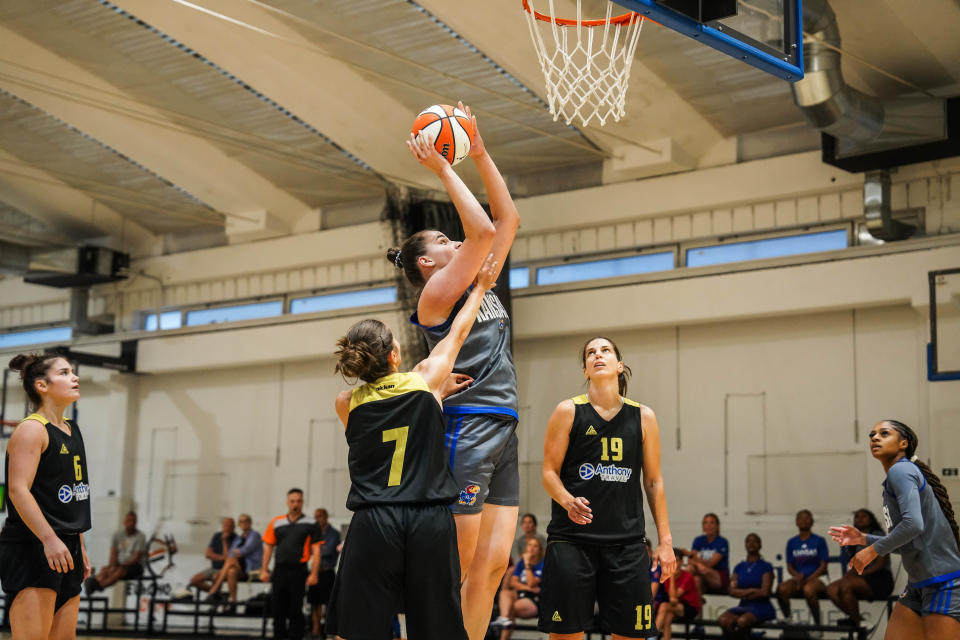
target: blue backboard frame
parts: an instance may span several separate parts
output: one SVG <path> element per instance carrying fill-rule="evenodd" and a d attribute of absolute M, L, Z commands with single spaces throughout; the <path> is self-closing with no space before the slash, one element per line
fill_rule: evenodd
<path fill-rule="evenodd" d="M 703 24 L 659 4 L 654 0 L 612 0 L 623 6 L 665 26 L 770 74 L 792 83 L 803 78 L 802 0 L 796 0 L 794 10 L 784 17 L 786 23 L 784 37 L 787 50 L 797 53 L 777 55 L 769 48 L 717 22 Z"/>

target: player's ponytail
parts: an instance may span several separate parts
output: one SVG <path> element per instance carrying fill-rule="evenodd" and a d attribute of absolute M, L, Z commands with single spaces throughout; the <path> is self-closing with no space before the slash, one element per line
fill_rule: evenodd
<path fill-rule="evenodd" d="M 905 424 L 896 420 L 888 419 L 883 420 L 896 430 L 907 443 L 905 457 L 913 462 L 919 468 L 933 492 L 953 532 L 958 549 L 960 551 L 960 534 L 950 499 L 946 490 L 939 478 L 926 463 L 918 458 L 914 459 L 917 446 L 919 442 L 916 433 Z"/>
<path fill-rule="evenodd" d="M 606 340 L 613 348 L 618 361 L 622 361 L 622 357 L 618 347 L 614 341 L 604 336 L 595 336 L 590 338 L 586 341 L 581 349 L 581 363 L 583 368 L 586 369 L 586 350 L 590 343 L 598 339 Z M 624 363 L 623 370 L 618 376 L 618 389 L 621 396 L 625 397 L 627 392 L 628 381 L 632 373 L 631 368 Z"/>
<path fill-rule="evenodd" d="M 346 378 L 360 379 L 369 383 L 389 374 L 390 368 L 388 357 L 393 349 L 394 338 L 391 330 L 383 323 L 375 319 L 367 319 L 356 323 L 350 328 L 346 335 L 337 341 L 337 348 L 334 354 L 337 359 L 335 370 Z"/>
<path fill-rule="evenodd" d="M 41 354 L 18 354 L 9 361 L 9 368 L 19 373 L 23 388 L 33 409 L 36 410 L 42 403 L 42 398 L 35 386 L 35 382 L 39 379 L 48 380 L 46 373 L 53 361 L 61 356 L 54 353 L 45 353 Z"/>
<path fill-rule="evenodd" d="M 430 232 L 425 230 L 415 233 L 405 240 L 399 248 L 393 247 L 387 250 L 386 259 L 397 269 L 402 270 L 410 283 L 417 288 L 425 286 L 425 281 L 418 264 L 418 258 L 426 254 L 427 238 Z"/>

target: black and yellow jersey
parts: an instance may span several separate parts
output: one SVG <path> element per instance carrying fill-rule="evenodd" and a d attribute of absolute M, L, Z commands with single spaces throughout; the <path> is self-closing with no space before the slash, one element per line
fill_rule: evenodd
<path fill-rule="evenodd" d="M 445 434 L 441 407 L 420 374 L 412 372 L 391 374 L 352 390 L 346 432 L 351 487 L 347 499 L 347 507 L 352 510 L 365 506 L 379 504 L 451 503 L 460 493 L 449 468 L 444 441 Z"/>
<path fill-rule="evenodd" d="M 71 433 L 67 434 L 38 414 L 32 414 L 23 420 L 36 420 L 45 427 L 48 437 L 48 445 L 41 455 L 30 491 L 51 528 L 58 534 L 73 534 L 85 532 L 91 528 L 91 517 L 89 480 L 83 440 L 79 427 L 73 421 L 67 420 Z M 23 521 L 12 501 L 8 500 L 7 515 L 0 538 L 4 540 L 24 540 L 35 536 Z M 9 453 L 5 460 L 5 478 L 9 479 Z"/>
<path fill-rule="evenodd" d="M 644 538 L 645 526 L 641 477 L 643 463 L 641 409 L 637 402 L 624 398 L 620 411 L 609 421 L 605 421 L 592 406 L 585 394 L 573 398 L 575 413 L 569 436 L 569 442 L 560 472 L 560 478 L 564 486 L 573 496 L 587 498 L 593 517 L 592 522 L 582 525 L 573 523 L 564 508 L 556 502 L 552 502 L 552 517 L 547 529 L 549 538 L 599 544 L 619 544 Z"/>

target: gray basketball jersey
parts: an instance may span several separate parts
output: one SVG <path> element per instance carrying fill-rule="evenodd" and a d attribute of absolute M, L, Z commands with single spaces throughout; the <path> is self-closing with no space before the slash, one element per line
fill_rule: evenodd
<path fill-rule="evenodd" d="M 486 292 L 474 324 L 461 349 L 454 366 L 454 372 L 470 375 L 474 381 L 471 386 L 445 399 L 443 405 L 444 413 L 450 415 L 475 414 L 498 414 L 518 419 L 517 377 L 511 351 L 510 320 L 504 307 L 494 292 L 490 290 Z M 416 312 L 411 316 L 410 321 L 421 329 L 431 350 L 448 334 L 453 321 L 469 295 L 466 291 L 456 304 L 445 322 L 432 328 L 419 324 Z"/>
<path fill-rule="evenodd" d="M 883 513 L 888 531 L 886 536 L 867 535 L 867 544 L 873 544 L 878 554 L 900 553 L 908 576 L 909 586 L 918 588 L 960 578 L 960 553 L 952 530 L 933 492 L 920 469 L 906 458 L 902 458 L 890 468 L 883 484 Z"/>

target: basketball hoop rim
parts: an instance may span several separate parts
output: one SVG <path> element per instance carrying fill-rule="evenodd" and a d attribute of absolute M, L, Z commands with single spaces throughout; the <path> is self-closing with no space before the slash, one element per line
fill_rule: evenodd
<path fill-rule="evenodd" d="M 538 20 L 549 23 L 566 26 L 600 27 L 608 24 L 615 25 L 628 25 L 636 22 L 645 20 L 645 17 L 636 12 L 630 12 L 610 18 L 609 22 L 605 19 L 582 20 L 578 21 L 574 19 L 557 18 L 531 9 L 529 5 L 529 0 L 522 0 L 523 10 L 529 13 Z"/>

